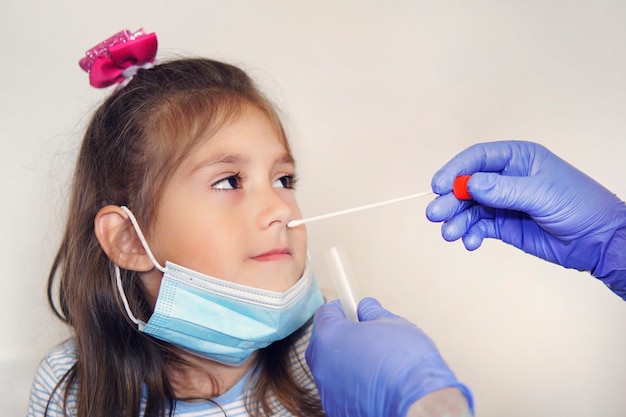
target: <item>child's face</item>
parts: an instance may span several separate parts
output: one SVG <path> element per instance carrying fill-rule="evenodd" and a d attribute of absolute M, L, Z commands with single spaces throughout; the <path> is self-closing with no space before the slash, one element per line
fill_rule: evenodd
<path fill-rule="evenodd" d="M 267 117 L 254 106 L 247 105 L 239 117 L 228 123 L 191 153 L 179 166 L 167 182 L 156 212 L 156 221 L 150 233 L 151 246 L 158 261 L 162 264 L 167 260 L 196 271 L 241 284 L 269 290 L 283 292 L 294 284 L 302 274 L 306 260 L 306 230 L 302 227 L 288 229 L 285 224 L 291 219 L 301 217 L 292 186 L 294 163 Z M 145 283 L 149 293 L 156 282 Z"/>

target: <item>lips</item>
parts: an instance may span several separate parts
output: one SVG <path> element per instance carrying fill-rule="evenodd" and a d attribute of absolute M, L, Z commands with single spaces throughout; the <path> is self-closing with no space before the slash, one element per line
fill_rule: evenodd
<path fill-rule="evenodd" d="M 253 256 L 252 259 L 259 261 L 274 261 L 278 260 L 291 259 L 291 253 L 289 249 L 285 248 L 275 249 Z"/>

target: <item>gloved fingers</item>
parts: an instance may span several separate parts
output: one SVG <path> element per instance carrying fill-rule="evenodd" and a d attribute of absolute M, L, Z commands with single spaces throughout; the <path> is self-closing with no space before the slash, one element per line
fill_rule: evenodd
<path fill-rule="evenodd" d="M 321 306 L 316 312 L 314 316 L 313 325 L 314 329 L 321 325 L 331 325 L 335 323 L 341 322 L 346 320 L 344 312 L 339 300 L 333 300 Z"/>
<path fill-rule="evenodd" d="M 359 307 L 357 312 L 359 317 L 359 321 L 364 321 L 377 320 L 383 318 L 391 318 L 396 317 L 396 315 L 384 309 L 376 299 L 371 297 L 366 297 L 359 302 Z"/>
<path fill-rule="evenodd" d="M 447 241 L 454 241 L 466 235 L 472 226 L 483 219 L 494 219 L 494 213 L 493 209 L 488 208 L 478 205 L 474 205 L 453 217 L 442 225 L 442 237 Z"/>
<path fill-rule="evenodd" d="M 510 162 L 515 153 L 533 153 L 536 145 L 529 142 L 509 141 L 494 142 L 482 143 L 473 145 L 458 154 L 434 174 L 431 184 L 433 191 L 438 194 L 445 194 L 451 192 L 455 178 L 462 175 L 471 175 L 477 172 L 500 172 L 505 169 Z"/>
<path fill-rule="evenodd" d="M 438 196 L 436 199 L 429 203 L 426 209 L 426 216 L 430 221 L 435 222 L 445 221 L 451 218 L 457 214 L 465 210 L 473 204 L 475 204 L 471 201 L 459 201 L 450 191 L 450 193 Z"/>
<path fill-rule="evenodd" d="M 480 204 L 495 208 L 519 211 L 528 213 L 532 215 L 539 211 L 551 206 L 549 198 L 553 193 L 551 183 L 545 181 L 545 179 L 539 176 L 511 176 L 492 173 L 476 173 L 470 179 L 467 184 L 468 191 L 474 200 Z"/>
<path fill-rule="evenodd" d="M 310 367 L 317 358 L 316 352 L 318 344 L 323 344 L 324 340 L 333 340 L 333 337 L 328 338 L 328 333 L 336 331 L 338 327 L 343 326 L 347 321 L 341 306 L 339 300 L 333 300 L 321 306 L 316 312 L 314 316 L 312 333 L 310 342 L 305 353 L 305 358 Z M 320 336 L 320 332 L 326 335 L 326 337 Z"/>
<path fill-rule="evenodd" d="M 463 243 L 467 250 L 472 251 L 479 248 L 485 238 L 498 238 L 495 226 L 495 222 L 491 219 L 483 219 L 472 225 L 465 235 L 462 238 Z"/>
<path fill-rule="evenodd" d="M 318 308 L 313 319 L 313 323 L 320 322 L 331 322 L 345 320 L 346 316 L 339 300 L 332 300 Z"/>
<path fill-rule="evenodd" d="M 375 299 L 370 297 L 366 297 L 359 302 L 358 311 L 358 316 L 360 321 L 368 321 L 375 320 L 383 318 L 394 318 L 398 317 L 398 316 L 383 308 L 379 302 Z"/>

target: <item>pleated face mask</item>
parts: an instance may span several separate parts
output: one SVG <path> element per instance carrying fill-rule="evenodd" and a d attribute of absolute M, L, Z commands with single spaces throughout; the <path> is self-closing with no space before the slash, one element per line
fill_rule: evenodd
<path fill-rule="evenodd" d="M 308 260 L 303 274 L 295 284 L 285 292 L 270 291 L 234 283 L 206 275 L 167 261 L 164 268 L 158 263 L 151 252 L 134 216 L 127 207 L 122 207 L 129 217 L 148 255 L 155 266 L 163 275 L 154 311 L 147 323 L 136 318 L 131 311 L 123 289 L 119 267 L 115 266 L 117 286 L 129 318 L 138 326 L 138 330 L 161 340 L 177 345 L 194 354 L 228 365 L 235 366 L 241 364 L 254 352 L 288 336 L 305 324 L 323 303 L 323 299 L 309 265 Z"/>

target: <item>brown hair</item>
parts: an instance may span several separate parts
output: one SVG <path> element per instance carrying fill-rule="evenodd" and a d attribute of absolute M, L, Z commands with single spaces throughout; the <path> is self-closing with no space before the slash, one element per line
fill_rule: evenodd
<path fill-rule="evenodd" d="M 168 176 L 200 140 L 239 114 L 244 104 L 251 104 L 262 110 L 272 122 L 288 150 L 289 146 L 281 123 L 273 106 L 258 90 L 247 74 L 237 67 L 206 59 L 179 59 L 138 72 L 127 86 L 112 94 L 95 112 L 84 136 L 75 171 L 67 223 L 63 239 L 49 274 L 48 299 L 55 313 L 75 330 L 77 361 L 56 388 L 64 386 L 66 404 L 71 387 L 76 386 L 77 415 L 82 417 L 139 416 L 142 396 L 142 385 L 146 387 L 147 402 L 144 416 L 157 417 L 173 413 L 174 395 L 166 374 L 166 365 L 177 360 L 167 345 L 141 333 L 129 322 L 115 288 L 111 262 L 102 250 L 95 236 L 93 222 L 98 210 L 108 204 L 125 205 L 132 209 L 145 230 L 149 230 L 158 200 Z M 271 412 L 270 395 L 274 394 L 288 411 L 296 415 L 323 415 L 318 396 L 295 383 L 290 368 L 289 353 L 298 334 L 268 347 L 260 356 L 257 382 L 245 405 L 253 416 Z M 122 270 L 122 280 L 131 309 L 145 322 L 150 315 L 150 308 L 143 297 L 137 273 Z"/>

